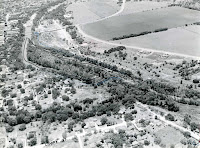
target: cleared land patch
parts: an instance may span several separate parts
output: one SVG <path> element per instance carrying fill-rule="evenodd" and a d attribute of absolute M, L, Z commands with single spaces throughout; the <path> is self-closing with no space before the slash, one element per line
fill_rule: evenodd
<path fill-rule="evenodd" d="M 132 45 L 141 47 L 146 48 L 155 49 L 163 51 L 171 52 L 194 56 L 200 56 L 200 49 L 199 51 L 200 45 L 200 26 L 192 25 L 192 26 L 176 28 L 170 29 L 167 31 L 156 33 L 149 34 L 144 36 L 140 36 L 135 38 L 131 38 L 115 41 L 116 43 L 120 43 L 119 42 L 124 45 Z"/>
<path fill-rule="evenodd" d="M 159 10 L 149 11 L 143 12 L 120 16 L 116 16 L 105 20 L 87 24 L 82 26 L 83 31 L 84 31 L 88 34 L 100 39 L 109 40 L 113 39 L 115 37 L 120 37 L 125 35 L 134 34 L 138 34 L 145 31 L 155 31 L 156 29 L 165 28 L 173 28 L 182 26 L 186 24 L 190 24 L 196 22 L 198 22 L 200 17 L 200 12 L 184 8 L 178 7 L 167 7 L 169 8 L 157 9 Z"/>

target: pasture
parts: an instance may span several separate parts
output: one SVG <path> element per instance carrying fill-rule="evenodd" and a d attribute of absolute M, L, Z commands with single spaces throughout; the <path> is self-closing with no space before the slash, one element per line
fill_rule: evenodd
<path fill-rule="evenodd" d="M 127 2 L 126 3 L 125 8 L 121 14 L 121 15 L 125 15 L 129 14 L 134 13 L 145 11 L 149 11 L 153 9 L 158 9 L 162 7 L 167 7 L 169 3 L 170 2 L 165 2 L 149 1 L 141 1 L 137 2 L 133 1 L 129 1 Z"/>
<path fill-rule="evenodd" d="M 170 29 L 167 31 L 156 33 L 149 34 L 144 36 L 134 37 L 136 38 L 130 38 L 116 41 L 114 42 L 120 43 L 126 45 L 131 45 L 140 47 L 153 49 L 157 50 L 170 52 L 175 53 L 188 55 L 193 56 L 200 56 L 200 49 L 199 51 L 200 45 L 200 26 L 192 25 L 192 26 L 176 28 Z"/>
<path fill-rule="evenodd" d="M 114 38 L 115 37 L 120 37 L 124 35 L 137 34 L 138 34 L 145 31 L 155 31 L 156 29 L 165 28 L 174 28 L 182 26 L 196 22 L 198 22 L 200 17 L 200 12 L 193 10 L 188 9 L 179 7 L 169 7 L 167 8 L 160 9 L 149 11 L 143 12 L 117 16 L 93 23 L 86 24 L 82 26 L 83 31 L 92 36 L 105 40 L 110 40 Z"/>
<path fill-rule="evenodd" d="M 179 143 L 180 143 L 180 142 L 184 137 L 181 133 L 181 132 L 169 126 L 166 127 L 162 129 L 157 132 L 156 131 L 156 136 L 160 138 L 161 138 L 161 143 L 167 146 L 167 147 L 171 147 L 169 146 L 173 144 L 174 145 L 175 145 Z"/>
<path fill-rule="evenodd" d="M 69 6 L 67 9 L 67 11 L 73 11 L 73 15 L 74 19 L 73 21 L 75 24 L 79 24 L 91 22 L 95 21 L 102 18 L 113 14 L 117 12 L 120 7 L 118 6 L 116 1 L 112 0 L 109 1 L 105 0 L 100 0 L 102 1 L 96 0 L 92 0 L 88 2 L 77 2 L 70 5 Z"/>

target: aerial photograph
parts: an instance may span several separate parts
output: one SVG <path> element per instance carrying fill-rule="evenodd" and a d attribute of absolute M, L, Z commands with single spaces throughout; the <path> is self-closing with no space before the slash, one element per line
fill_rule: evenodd
<path fill-rule="evenodd" d="M 200 0 L 0 0 L 0 148 L 200 148 Z"/>

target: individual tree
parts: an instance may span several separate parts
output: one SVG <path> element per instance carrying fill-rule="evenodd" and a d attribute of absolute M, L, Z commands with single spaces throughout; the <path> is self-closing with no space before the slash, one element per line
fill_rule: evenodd
<path fill-rule="evenodd" d="M 13 93 L 9 96 L 12 98 L 18 97 L 17 96 L 17 94 L 15 93 Z"/>
<path fill-rule="evenodd" d="M 18 84 L 17 88 L 20 89 L 22 88 L 22 85 L 20 84 Z"/>
<path fill-rule="evenodd" d="M 185 132 L 183 133 L 184 137 L 188 138 L 192 137 L 191 136 L 190 132 Z"/>
<path fill-rule="evenodd" d="M 65 95 L 62 96 L 63 101 L 69 101 L 69 97 Z"/>
<path fill-rule="evenodd" d="M 77 89 L 73 88 L 70 90 L 72 94 L 76 94 L 76 90 Z"/>
<path fill-rule="evenodd" d="M 131 113 L 127 113 L 124 115 L 125 121 L 132 121 L 133 119 L 133 115 Z"/>
<path fill-rule="evenodd" d="M 134 110 L 130 113 L 134 114 L 137 114 L 137 110 Z"/>
<path fill-rule="evenodd" d="M 26 126 L 27 125 L 23 124 L 19 126 L 19 130 L 21 131 L 24 131 L 26 128 Z"/>
<path fill-rule="evenodd" d="M 54 88 L 52 91 L 52 95 L 53 99 L 57 99 L 57 98 L 60 94 L 60 92 L 58 91 L 59 90 Z"/>
<path fill-rule="evenodd" d="M 33 133 L 29 133 L 27 137 L 27 139 L 31 139 L 34 138 L 34 134 Z"/>
<path fill-rule="evenodd" d="M 176 147 L 172 144 L 171 143 L 170 148 L 174 148 Z"/>
<path fill-rule="evenodd" d="M 41 118 L 42 117 L 42 113 L 39 109 L 37 112 L 36 110 L 35 117 L 36 118 Z"/>
<path fill-rule="evenodd" d="M 11 126 L 10 125 L 6 126 L 6 132 L 8 132 L 8 133 L 13 131 L 15 129 Z"/>
<path fill-rule="evenodd" d="M 76 112 L 80 110 L 82 110 L 82 106 L 78 105 L 80 104 L 75 104 L 74 107 L 74 111 L 76 111 Z"/>
<path fill-rule="evenodd" d="M 48 95 L 46 94 L 44 94 L 44 98 L 48 98 Z"/>
<path fill-rule="evenodd" d="M 19 148 L 23 148 L 23 143 L 18 143 L 17 147 Z"/>
<path fill-rule="evenodd" d="M 9 95 L 9 91 L 7 89 L 3 89 L 1 92 L 2 97 L 4 97 L 4 98 Z"/>
<path fill-rule="evenodd" d="M 193 121 L 190 125 L 192 131 L 196 130 L 198 127 L 196 123 L 194 122 Z"/>
<path fill-rule="evenodd" d="M 68 125 L 68 129 L 71 131 L 73 131 L 74 122 L 70 122 Z"/>
<path fill-rule="evenodd" d="M 81 126 L 82 126 L 83 129 L 86 125 L 86 123 L 84 121 Z"/>
<path fill-rule="evenodd" d="M 36 104 L 35 107 L 36 110 L 41 110 L 42 108 L 42 106 L 40 104 Z"/>
<path fill-rule="evenodd" d="M 37 139 L 36 138 L 32 138 L 29 142 L 29 146 L 33 146 L 37 144 Z"/>
<path fill-rule="evenodd" d="M 8 118 L 7 121 L 10 126 L 14 126 L 17 125 L 17 121 L 16 118 Z"/>
<path fill-rule="evenodd" d="M 189 125 L 190 125 L 191 119 L 191 118 L 187 113 L 184 117 L 184 121 Z"/>
<path fill-rule="evenodd" d="M 109 120 L 105 117 L 103 117 L 103 119 L 102 117 L 100 121 L 102 125 L 105 125 L 107 122 Z"/>
<path fill-rule="evenodd" d="M 48 94 L 51 94 L 51 90 L 48 90 Z"/>
<path fill-rule="evenodd" d="M 144 145 L 147 146 L 151 143 L 150 142 L 146 140 L 144 140 Z"/>
<path fill-rule="evenodd" d="M 166 120 L 174 121 L 175 120 L 173 115 L 169 114 L 168 113 L 165 117 Z"/>
<path fill-rule="evenodd" d="M 21 88 L 20 91 L 23 95 L 25 93 L 25 89 L 23 88 Z"/>
<path fill-rule="evenodd" d="M 161 138 L 157 137 L 154 139 L 154 143 L 158 145 L 161 143 Z"/>
<path fill-rule="evenodd" d="M 28 115 L 26 115 L 24 119 L 25 124 L 26 123 L 30 123 L 31 121 L 31 117 Z"/>
<path fill-rule="evenodd" d="M 41 144 L 45 144 L 49 143 L 49 141 L 48 136 L 45 136 L 41 138 Z"/>

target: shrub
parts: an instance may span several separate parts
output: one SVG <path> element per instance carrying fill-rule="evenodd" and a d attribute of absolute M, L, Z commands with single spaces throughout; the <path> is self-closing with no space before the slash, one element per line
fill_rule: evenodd
<path fill-rule="evenodd" d="M 106 117 L 102 117 L 104 118 L 101 118 L 101 124 L 104 125 L 107 123 L 108 119 Z"/>
<path fill-rule="evenodd" d="M 17 95 L 18 94 L 14 93 L 10 95 L 12 99 L 13 98 L 17 97 Z"/>
<path fill-rule="evenodd" d="M 149 141 L 145 140 L 144 143 L 144 145 L 148 146 L 150 143 Z"/>
<path fill-rule="evenodd" d="M 131 113 L 126 113 L 124 117 L 125 119 L 125 121 L 132 121 L 133 119 L 133 117 Z"/>
<path fill-rule="evenodd" d="M 26 128 L 26 126 L 27 125 L 23 124 L 19 126 L 19 130 L 21 131 L 24 131 Z"/>
<path fill-rule="evenodd" d="M 15 129 L 11 126 L 6 126 L 6 132 L 8 132 L 8 133 L 13 131 Z"/>
<path fill-rule="evenodd" d="M 130 113 L 134 114 L 137 114 L 137 110 L 134 110 Z"/>
<path fill-rule="evenodd" d="M 183 133 L 184 137 L 188 138 L 192 137 L 191 136 L 190 132 L 185 132 Z"/>
<path fill-rule="evenodd" d="M 198 79 L 194 79 L 193 82 L 194 83 L 196 84 L 200 82 Z"/>
<path fill-rule="evenodd" d="M 22 94 L 25 93 L 25 89 L 23 88 L 21 88 L 20 91 Z"/>
<path fill-rule="evenodd" d="M 22 87 L 22 85 L 20 84 L 16 87 L 19 89 L 23 88 Z"/>
<path fill-rule="evenodd" d="M 29 133 L 29 136 L 28 134 L 27 139 L 29 139 L 34 138 L 34 134 L 33 133 Z"/>
<path fill-rule="evenodd" d="M 193 121 L 190 125 L 192 131 L 196 130 L 198 127 L 199 126 L 195 123 Z"/>
<path fill-rule="evenodd" d="M 168 113 L 165 117 L 166 120 L 174 121 L 175 120 L 173 115 L 169 114 Z"/>
<path fill-rule="evenodd" d="M 69 97 L 65 95 L 62 96 L 63 101 L 69 101 Z"/>
<path fill-rule="evenodd" d="M 18 143 L 17 147 L 19 148 L 23 148 L 23 143 Z"/>
<path fill-rule="evenodd" d="M 32 138 L 29 142 L 29 144 L 28 142 L 29 146 L 33 146 L 37 144 L 37 139 L 36 138 Z"/>
<path fill-rule="evenodd" d="M 44 136 L 46 137 L 42 137 L 41 140 L 41 144 L 45 144 L 50 142 L 49 141 L 48 136 Z"/>
<path fill-rule="evenodd" d="M 44 98 L 48 98 L 48 95 L 46 94 L 44 94 Z"/>
<path fill-rule="evenodd" d="M 36 110 L 41 110 L 42 108 L 40 104 L 36 104 L 35 107 Z"/>
<path fill-rule="evenodd" d="M 51 94 L 51 90 L 48 90 L 48 94 Z"/>
<path fill-rule="evenodd" d="M 86 125 L 86 123 L 84 121 L 81 126 L 82 126 L 83 129 Z"/>
<path fill-rule="evenodd" d="M 161 138 L 156 137 L 154 140 L 154 143 L 158 145 L 161 143 Z"/>

